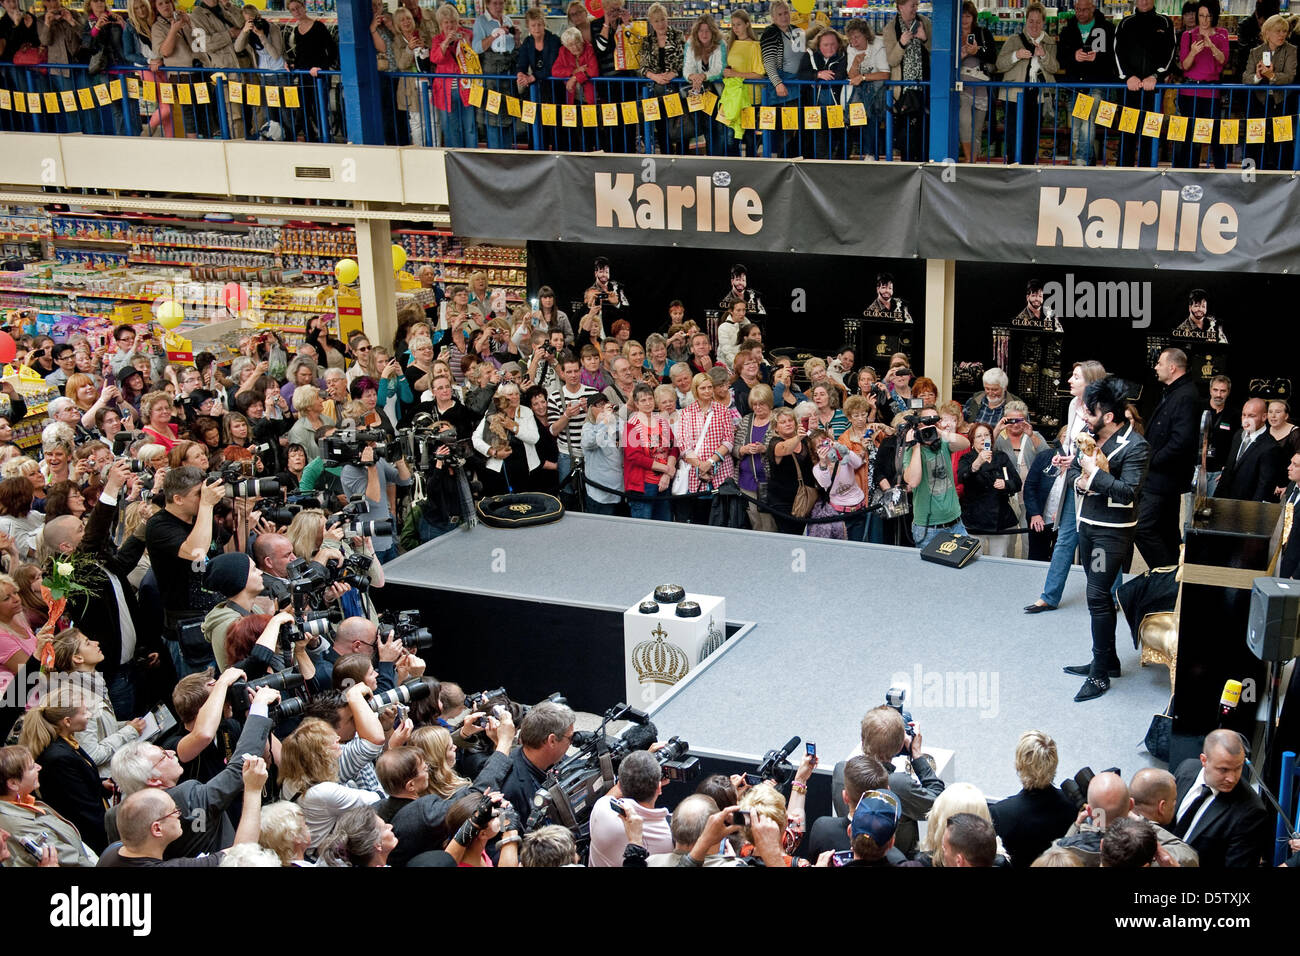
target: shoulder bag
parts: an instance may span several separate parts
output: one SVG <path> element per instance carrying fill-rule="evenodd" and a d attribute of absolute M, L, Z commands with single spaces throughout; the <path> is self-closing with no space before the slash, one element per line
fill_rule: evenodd
<path fill-rule="evenodd" d="M 679 467 L 673 481 L 671 491 L 672 495 L 684 495 L 689 493 L 689 478 L 692 467 Z M 691 456 L 698 458 L 701 451 L 716 405 L 711 405 Z"/>

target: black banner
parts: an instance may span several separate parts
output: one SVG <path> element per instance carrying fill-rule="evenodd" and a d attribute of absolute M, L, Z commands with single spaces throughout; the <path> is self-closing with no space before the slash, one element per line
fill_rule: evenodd
<path fill-rule="evenodd" d="M 1296 185 L 1292 177 L 1239 171 L 1216 173 L 1164 170 L 1102 170 L 1066 167 L 1021 168 L 929 166 L 924 169 L 921 216 L 926 225 L 920 253 L 930 258 L 1141 268 L 1201 269 L 1280 273 L 1300 268 L 1300 249 L 1286 237 L 1297 216 Z"/>
<path fill-rule="evenodd" d="M 921 175 L 917 166 L 680 157 L 505 153 L 498 151 L 449 151 L 445 154 L 453 232 L 464 235 L 484 235 L 484 209 L 507 210 L 511 238 L 845 255 L 910 258 L 916 254 Z"/>

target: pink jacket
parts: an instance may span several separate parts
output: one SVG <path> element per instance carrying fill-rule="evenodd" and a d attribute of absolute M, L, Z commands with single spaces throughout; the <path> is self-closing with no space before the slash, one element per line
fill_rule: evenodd
<path fill-rule="evenodd" d="M 567 47 L 562 47 L 552 70 L 552 77 L 566 79 L 571 76 L 578 76 L 582 84 L 584 103 L 594 104 L 596 100 L 594 83 L 590 79 L 600 74 L 595 55 L 590 44 L 586 44 L 578 58 L 574 57 Z M 574 104 L 574 96 L 570 91 L 567 98 L 567 103 Z"/>

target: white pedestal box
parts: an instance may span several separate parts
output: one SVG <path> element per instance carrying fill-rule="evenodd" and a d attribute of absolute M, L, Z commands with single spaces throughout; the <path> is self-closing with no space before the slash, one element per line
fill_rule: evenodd
<path fill-rule="evenodd" d="M 679 602 L 657 603 L 653 592 L 624 612 L 626 703 L 643 710 L 683 680 L 725 642 L 725 598 L 687 593 L 678 600 L 698 608 L 698 616 L 679 616 L 678 611 Z M 656 606 L 653 613 L 644 613 L 642 607 Z"/>

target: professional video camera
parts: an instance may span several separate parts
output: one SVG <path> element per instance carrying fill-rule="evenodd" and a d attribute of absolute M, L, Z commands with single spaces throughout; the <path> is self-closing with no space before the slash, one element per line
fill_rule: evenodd
<path fill-rule="evenodd" d="M 392 457 L 388 433 L 382 429 L 365 429 L 347 428 L 338 430 L 332 435 L 320 440 L 319 445 L 321 454 L 327 467 L 334 467 L 346 465 L 360 465 L 362 453 L 369 443 L 374 442 L 374 455 L 375 459 Z"/>
<path fill-rule="evenodd" d="M 350 496 L 348 503 L 326 520 L 326 527 L 331 528 L 343 525 L 346 534 L 372 537 L 392 535 L 394 523 L 390 520 L 377 520 L 363 517 L 368 511 L 369 506 L 363 494 Z"/>
<path fill-rule="evenodd" d="M 1084 766 L 1073 777 L 1062 781 L 1060 788 L 1063 794 L 1074 803 L 1077 810 L 1081 810 L 1087 802 L 1087 793 L 1091 782 L 1096 775 L 1090 767 Z M 1120 774 L 1120 768 L 1113 767 L 1101 772 Z"/>
<path fill-rule="evenodd" d="M 463 465 L 471 447 L 472 438 L 457 438 L 454 428 L 447 425 L 438 428 L 431 415 L 426 412 L 415 416 L 410 427 L 398 431 L 395 440 L 402 448 L 403 456 L 412 467 L 419 471 L 427 471 L 440 463 L 454 467 Z"/>
<path fill-rule="evenodd" d="M 909 711 L 904 709 L 906 694 L 906 688 L 900 685 L 894 685 L 889 688 L 886 697 L 886 704 L 898 711 L 903 720 L 907 737 L 898 755 L 905 756 L 910 756 L 910 741 L 917 733 L 915 721 Z"/>
<path fill-rule="evenodd" d="M 305 698 L 292 695 L 304 687 L 304 677 L 292 667 L 251 680 L 239 681 L 228 686 L 227 699 L 235 716 L 241 720 L 247 716 L 254 692 L 261 687 L 270 687 L 281 692 L 282 700 L 271 709 L 271 716 L 277 720 L 302 715 L 306 705 Z"/>
<path fill-rule="evenodd" d="M 423 652 L 432 649 L 433 637 L 427 628 L 420 626 L 421 612 L 417 610 L 392 611 L 387 610 L 381 613 L 378 631 L 379 638 L 386 642 L 394 637 L 398 638 L 408 650 Z"/>
<path fill-rule="evenodd" d="M 938 415 L 930 415 L 922 416 L 915 411 L 911 411 L 896 425 L 896 431 L 901 435 L 905 435 L 909 429 L 914 429 L 914 437 L 918 443 L 934 449 L 938 448 L 940 441 L 938 426 L 941 420 Z"/>
<path fill-rule="evenodd" d="M 262 496 L 263 500 L 258 508 L 262 518 L 277 526 L 287 526 L 299 512 L 307 508 L 324 509 L 324 504 L 321 494 L 313 492 L 288 492 L 281 487 L 276 493 Z"/>
<path fill-rule="evenodd" d="M 660 763 L 665 778 L 677 782 L 689 782 L 699 776 L 700 762 L 698 757 L 689 756 L 689 743 L 674 735 L 659 749 L 652 754 Z"/>
<path fill-rule="evenodd" d="M 751 784 L 768 780 L 774 781 L 778 788 L 784 788 L 793 780 L 796 770 L 787 758 L 798 746 L 801 739 L 795 735 L 779 750 L 768 750 L 752 775 L 747 775 L 747 779 Z"/>

